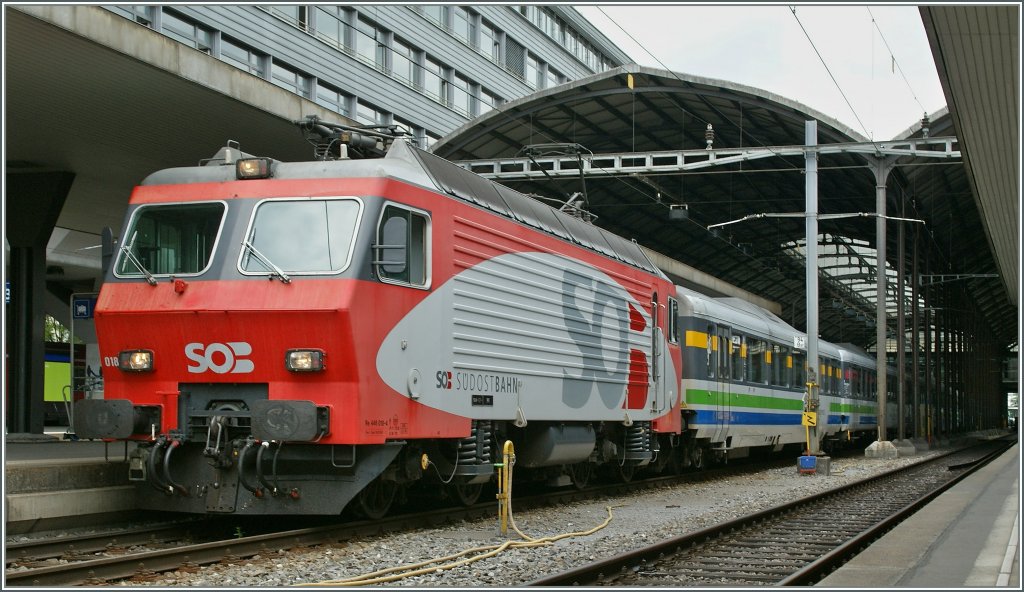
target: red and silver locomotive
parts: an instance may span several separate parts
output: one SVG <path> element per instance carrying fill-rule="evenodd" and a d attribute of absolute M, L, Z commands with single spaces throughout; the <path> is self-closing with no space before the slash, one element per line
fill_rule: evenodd
<path fill-rule="evenodd" d="M 74 410 L 78 437 L 135 441 L 128 463 L 143 508 L 200 513 L 271 514 L 337 514 L 348 506 L 369 517 L 383 515 L 398 494 L 419 483 L 445 490 L 463 503 L 472 502 L 492 477 L 502 441 L 515 443 L 517 468 L 556 482 L 582 484 L 602 466 L 623 476 L 658 459 L 680 432 L 680 363 L 675 289 L 636 244 L 400 141 L 310 119 L 300 124 L 313 136 L 322 135 L 324 160 L 293 163 L 253 157 L 230 145 L 199 166 L 168 169 L 151 174 L 133 191 L 124 228 L 96 305 L 96 329 L 105 361 L 105 399 L 79 401 Z M 352 147 L 387 149 L 382 158 L 346 158 Z"/>

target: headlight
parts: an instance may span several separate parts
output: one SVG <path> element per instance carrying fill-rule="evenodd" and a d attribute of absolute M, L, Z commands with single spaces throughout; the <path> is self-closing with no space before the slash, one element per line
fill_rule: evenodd
<path fill-rule="evenodd" d="M 153 370 L 153 352 L 150 350 L 143 350 L 128 350 L 120 352 L 118 358 L 118 366 L 122 371 L 131 372 L 145 372 Z"/>
<path fill-rule="evenodd" d="M 251 158 L 249 159 L 241 159 L 236 162 L 236 178 L 240 180 L 245 179 L 259 179 L 271 177 L 270 158 Z"/>
<path fill-rule="evenodd" d="M 324 370 L 324 362 L 325 354 L 322 350 L 310 349 L 293 349 L 286 352 L 285 364 L 287 369 L 294 372 L 312 372 Z"/>

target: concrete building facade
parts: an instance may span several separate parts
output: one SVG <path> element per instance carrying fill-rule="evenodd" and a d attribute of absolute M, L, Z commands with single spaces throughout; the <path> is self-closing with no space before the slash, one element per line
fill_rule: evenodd
<path fill-rule="evenodd" d="M 347 119 L 367 125 L 395 125 L 415 137 L 425 148 L 471 119 L 522 96 L 628 63 L 631 59 L 570 6 L 480 5 L 471 7 L 450 5 L 308 5 L 196 5 L 108 6 L 104 8 L 310 100 Z"/>

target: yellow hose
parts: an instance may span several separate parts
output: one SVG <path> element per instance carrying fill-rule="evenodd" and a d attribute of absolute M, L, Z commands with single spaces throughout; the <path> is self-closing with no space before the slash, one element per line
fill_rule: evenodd
<path fill-rule="evenodd" d="M 515 463 L 515 457 L 512 442 L 506 441 L 503 451 L 503 462 L 498 467 L 498 495 L 501 533 L 506 535 L 508 522 L 524 541 L 508 541 L 499 545 L 477 547 L 454 554 L 408 565 L 388 568 L 357 576 L 319 582 L 296 584 L 296 586 L 336 586 L 341 587 L 371 585 L 392 582 L 405 578 L 447 570 L 495 556 L 509 548 L 529 548 L 549 545 L 564 538 L 590 535 L 606 527 L 613 518 L 612 506 L 607 506 L 608 516 L 601 524 L 587 531 L 566 533 L 535 539 L 522 532 L 515 523 L 511 510 L 511 497 L 512 469 Z"/>
<path fill-rule="evenodd" d="M 573 532 L 524 541 L 510 541 L 497 545 L 472 548 L 455 554 L 408 565 L 389 568 L 357 576 L 320 582 L 295 584 L 297 586 L 337 586 L 341 587 L 371 585 L 391 582 L 410 577 L 447 570 L 495 556 L 507 549 L 514 548 L 528 548 L 549 545 L 564 538 L 590 535 L 606 527 L 613 518 L 613 506 L 607 506 L 608 516 L 601 524 L 587 531 Z M 452 562 L 454 560 L 477 552 L 478 555 Z"/>

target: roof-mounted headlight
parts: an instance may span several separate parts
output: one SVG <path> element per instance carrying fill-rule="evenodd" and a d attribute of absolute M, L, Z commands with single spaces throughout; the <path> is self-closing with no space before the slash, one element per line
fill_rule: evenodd
<path fill-rule="evenodd" d="M 236 161 L 236 178 L 240 180 L 245 179 L 260 179 L 267 178 L 271 176 L 270 158 L 254 158 L 240 159 Z"/>
<path fill-rule="evenodd" d="M 153 370 L 153 351 L 149 350 L 137 349 L 139 350 L 129 350 L 121 351 L 118 356 L 118 366 L 120 370 L 127 372 L 148 372 Z"/>
<path fill-rule="evenodd" d="M 285 366 L 288 370 L 294 372 L 311 372 L 322 371 L 324 367 L 325 352 L 317 349 L 293 349 L 286 352 Z"/>

